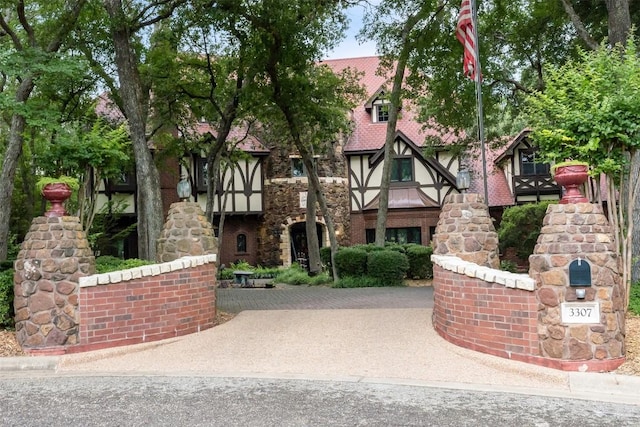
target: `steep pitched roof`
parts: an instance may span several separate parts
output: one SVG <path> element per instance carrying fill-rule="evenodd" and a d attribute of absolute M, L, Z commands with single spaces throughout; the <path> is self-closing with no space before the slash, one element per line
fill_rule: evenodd
<path fill-rule="evenodd" d="M 496 149 L 491 147 L 491 144 L 485 144 L 485 148 L 487 192 L 489 200 L 487 204 L 489 207 L 500 206 L 510 206 L 515 204 L 513 195 L 511 191 L 503 169 L 499 167 L 497 160 L 504 151 L 504 147 Z M 481 152 L 480 148 L 473 148 L 465 160 L 465 163 L 471 174 L 471 180 L 469 192 L 484 195 L 484 171 Z"/>
<path fill-rule="evenodd" d="M 379 71 L 380 58 L 376 56 L 340 59 L 322 61 L 321 64 L 326 64 L 336 72 L 340 72 L 348 68 L 356 70 L 364 74 L 359 81 L 366 88 L 366 98 L 362 100 L 352 113 L 352 117 L 354 124 L 354 131 L 350 136 L 344 150 L 345 152 L 374 151 L 383 147 L 386 135 L 386 122 L 376 123 L 371 120 L 371 112 L 367 107 L 371 108 L 372 99 L 383 88 L 391 89 L 393 73 L 385 70 L 382 76 Z M 433 129 L 423 129 L 422 124 L 417 121 L 418 108 L 405 100 L 397 125 L 397 131 L 401 132 L 416 145 L 420 147 L 424 146 L 426 137 L 431 136 L 439 137 L 444 143 L 454 140 L 453 132 L 442 135 Z"/>
<path fill-rule="evenodd" d="M 251 133 L 247 133 L 246 127 L 234 126 L 230 131 L 226 141 L 229 143 L 237 143 L 237 149 L 255 154 L 262 153 L 269 153 L 269 149 L 255 136 Z M 204 122 L 199 122 L 196 127 L 196 134 L 205 136 L 208 134 L 215 138 L 217 132 L 215 128 L 208 123 Z"/>

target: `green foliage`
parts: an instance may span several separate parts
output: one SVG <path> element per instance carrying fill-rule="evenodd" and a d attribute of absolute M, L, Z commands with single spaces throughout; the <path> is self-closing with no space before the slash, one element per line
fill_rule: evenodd
<path fill-rule="evenodd" d="M 61 175 L 62 176 L 55 177 L 45 176 L 40 178 L 36 183 L 36 188 L 38 193 L 42 193 L 44 187 L 50 184 L 60 183 L 67 184 L 73 191 L 77 191 L 79 188 L 79 183 L 78 178 Z"/>
<path fill-rule="evenodd" d="M 320 248 L 320 256 L 321 262 L 324 266 L 330 270 L 331 270 L 331 247 L 329 246 L 325 246 Z"/>
<path fill-rule="evenodd" d="M 304 285 L 315 286 L 329 284 L 332 280 L 328 274 L 324 273 L 311 277 L 298 264 L 294 264 L 289 268 L 280 270 L 274 280 L 277 283 L 283 283 L 293 285 Z"/>
<path fill-rule="evenodd" d="M 11 328 L 14 326 L 13 307 L 14 292 L 13 287 L 14 269 L 8 269 L 0 272 L 0 327 L 5 328 Z"/>
<path fill-rule="evenodd" d="M 349 247 L 341 248 L 335 255 L 335 261 L 339 277 L 346 276 L 361 276 L 366 273 L 367 259 L 367 254 L 366 250 L 360 247 L 354 247 Z"/>
<path fill-rule="evenodd" d="M 640 316 L 640 282 L 633 284 L 630 288 L 630 295 L 629 304 L 628 308 L 630 312 Z"/>
<path fill-rule="evenodd" d="M 415 244 L 406 246 L 406 254 L 409 265 L 409 269 L 407 273 L 407 277 L 415 279 L 431 279 L 433 276 L 433 264 L 431 260 L 431 256 L 433 253 L 433 248 L 429 246 L 424 246 Z"/>
<path fill-rule="evenodd" d="M 367 261 L 367 275 L 380 280 L 388 286 L 393 286 L 402 285 L 403 280 L 409 268 L 409 263 L 406 255 L 400 252 L 393 250 L 386 250 L 384 251 L 375 251 L 368 254 Z"/>
<path fill-rule="evenodd" d="M 500 263 L 500 268 L 501 270 L 510 272 L 515 273 L 517 272 L 517 264 L 512 261 L 506 260 L 501 260 Z"/>
<path fill-rule="evenodd" d="M 96 273 L 106 273 L 114 271 L 124 270 L 141 266 L 153 264 L 153 262 L 145 260 L 137 259 L 122 259 L 112 256 L 101 256 L 96 258 Z"/>
<path fill-rule="evenodd" d="M 532 254 L 540 232 L 545 214 L 548 206 L 552 202 L 543 202 L 535 204 L 527 204 L 510 207 L 505 210 L 498 230 L 499 246 L 501 252 L 505 253 L 508 248 L 515 248 L 517 256 L 521 259 L 526 260 Z"/>
<path fill-rule="evenodd" d="M 558 162 L 571 159 L 584 161 L 591 165 L 594 176 L 604 173 L 615 178 L 627 168 L 626 152 L 640 148 L 640 61 L 634 39 L 630 38 L 625 49 L 618 47 L 611 49 L 603 45 L 596 51 L 582 51 L 578 60 L 568 62 L 560 67 L 546 67 L 545 92 L 537 92 L 528 98 L 528 113 L 533 131 L 532 136 L 544 157 L 549 161 Z"/>

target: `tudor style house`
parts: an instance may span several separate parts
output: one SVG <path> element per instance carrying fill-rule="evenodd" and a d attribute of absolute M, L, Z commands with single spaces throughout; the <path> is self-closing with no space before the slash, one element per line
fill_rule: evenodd
<path fill-rule="evenodd" d="M 224 224 L 219 241 L 219 260 L 224 265 L 243 260 L 253 265 L 288 266 L 295 262 L 304 263 L 306 256 L 306 198 L 308 190 L 307 173 L 297 152 L 288 150 L 241 129 L 235 129 L 228 139 L 248 155 L 238 162 L 234 168 L 220 171 L 219 184 L 214 195 L 214 228 L 218 225 L 224 211 Z M 378 75 L 379 57 L 362 57 L 321 62 L 337 72 L 349 67 L 362 73 L 361 83 L 366 89 L 367 97 L 351 111 L 353 132 L 333 142 L 331 151 L 315 159 L 320 180 L 336 229 L 336 236 L 340 245 L 366 243 L 374 240 L 380 192 L 388 112 L 387 92 L 391 86 L 391 75 Z M 452 134 L 441 135 L 425 129 L 416 121 L 417 111 L 406 101 L 400 111 L 392 154 L 393 163 L 387 222 L 387 240 L 402 243 L 430 244 L 445 197 L 452 192 L 457 192 L 456 177 L 462 163 L 473 172 L 470 191 L 483 193 L 482 164 L 471 156 L 461 160 L 450 153 L 447 144 L 455 142 Z M 535 152 L 525 130 L 500 150 L 489 150 L 487 157 L 488 169 L 489 207 L 498 219 L 504 206 L 533 201 L 558 198 L 560 191 L 551 179 L 548 166 L 536 161 Z M 189 172 L 192 183 L 192 199 L 205 208 L 207 203 L 206 182 L 206 160 L 201 153 L 195 153 L 183 163 L 189 165 L 185 172 L 177 162 L 168 164 L 162 171 L 164 206 L 178 200 L 174 190 L 181 174 Z M 107 186 L 101 197 L 113 200 L 130 200 L 128 214 L 135 218 L 135 190 L 131 176 L 123 176 L 123 182 Z M 329 244 L 328 230 L 319 209 L 315 221 L 321 247 Z M 205 137 L 216 133 L 208 123 L 198 123 L 198 132 Z M 135 256 L 135 237 L 131 236 L 121 246 L 129 249 L 128 256 Z M 426 138 L 440 140 L 442 144 L 425 151 Z"/>

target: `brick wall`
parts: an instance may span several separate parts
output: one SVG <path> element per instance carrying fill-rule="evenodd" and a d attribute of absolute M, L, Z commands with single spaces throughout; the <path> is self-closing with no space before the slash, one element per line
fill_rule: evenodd
<path fill-rule="evenodd" d="M 80 317 L 80 341 L 78 345 L 68 348 L 68 352 L 77 352 L 160 340 L 205 330 L 213 326 L 216 313 L 215 298 L 215 254 L 195 257 L 187 257 L 171 262 L 146 266 L 127 270 L 84 277 L 80 281 L 79 305 Z"/>
<path fill-rule="evenodd" d="M 539 346 L 537 330 L 537 314 L 538 306 L 535 293 L 535 282 L 527 276 L 510 273 L 479 266 L 452 256 L 433 256 L 434 266 L 434 306 L 433 323 L 437 332 L 447 340 L 457 345 L 501 357 L 532 362 L 539 354 Z"/>

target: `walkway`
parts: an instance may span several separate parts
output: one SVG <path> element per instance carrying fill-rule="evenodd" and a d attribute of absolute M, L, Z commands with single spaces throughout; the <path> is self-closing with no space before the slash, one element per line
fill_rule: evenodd
<path fill-rule="evenodd" d="M 279 285 L 274 289 L 256 288 L 217 288 L 217 308 L 221 311 L 231 313 L 237 313 L 244 310 L 298 310 L 355 309 L 408 308 L 433 308 L 433 287 L 395 287 L 338 289 L 323 287 L 293 286 Z"/>

